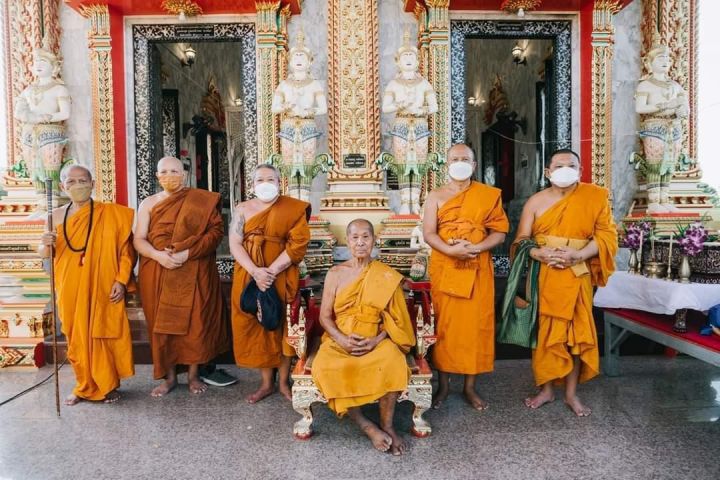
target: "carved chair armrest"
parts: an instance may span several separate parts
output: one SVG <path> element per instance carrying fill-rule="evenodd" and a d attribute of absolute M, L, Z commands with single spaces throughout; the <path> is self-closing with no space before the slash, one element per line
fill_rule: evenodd
<path fill-rule="evenodd" d="M 418 282 L 408 281 L 407 283 L 410 288 L 410 294 L 408 300 L 408 305 L 411 316 L 415 321 L 416 345 L 417 356 L 424 359 L 427 354 L 429 347 L 436 343 L 437 339 L 435 331 L 435 325 L 434 312 L 430 292 L 429 282 Z"/>
<path fill-rule="evenodd" d="M 288 344 L 294 348 L 297 355 L 300 359 L 305 359 L 307 352 L 307 335 L 306 324 L 305 307 L 303 306 L 300 292 L 299 291 L 293 301 L 287 305 L 287 310 L 286 314 L 287 322 L 287 336 L 286 340 Z"/>

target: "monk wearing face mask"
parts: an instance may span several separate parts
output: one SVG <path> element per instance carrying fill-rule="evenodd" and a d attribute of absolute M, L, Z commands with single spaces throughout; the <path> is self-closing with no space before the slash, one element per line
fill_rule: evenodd
<path fill-rule="evenodd" d="M 550 187 L 530 197 L 523 209 L 514 245 L 527 238 L 533 238 L 539 247 L 530 250 L 530 256 L 541 263 L 538 279 L 539 306 L 537 345 L 532 354 L 532 367 L 539 393 L 524 400 L 529 408 L 536 409 L 554 400 L 553 383 L 565 384 L 564 401 L 575 414 L 582 417 L 590 415 L 591 409 L 581 402 L 576 393 L 578 383 L 587 381 L 599 374 L 599 355 L 597 334 L 592 313 L 592 295 L 594 286 L 603 286 L 615 269 L 614 258 L 618 248 L 617 233 L 609 205 L 609 194 L 605 188 L 580 182 L 580 163 L 578 155 L 570 150 L 558 150 L 551 157 L 545 174 L 551 183 Z"/>
<path fill-rule="evenodd" d="M 70 165 L 62 170 L 60 176 L 62 189 L 70 197 L 70 203 L 53 211 L 54 230 L 44 233 L 39 251 L 42 257 L 50 256 L 49 246 L 55 246 L 54 264 L 57 294 L 57 306 L 63 332 L 68 342 L 67 357 L 75 373 L 76 383 L 72 393 L 65 400 L 65 405 L 73 405 L 82 400 L 99 401 L 114 403 L 119 399 L 118 387 L 121 379 L 134 375 L 130 328 L 125 306 L 125 292 L 133 287 L 132 272 L 136 257 L 132 242 L 133 210 L 123 206 L 95 201 L 91 198 L 94 182 L 88 169 L 79 165 Z"/>
<path fill-rule="evenodd" d="M 299 285 L 298 265 L 305 255 L 310 238 L 308 223 L 311 209 L 308 203 L 279 194 L 280 176 L 276 168 L 268 164 L 261 164 L 254 170 L 253 181 L 255 198 L 238 204 L 234 211 L 229 237 L 230 249 L 236 262 L 234 274 L 231 300 L 232 306 L 233 348 L 236 364 L 241 367 L 260 369 L 261 383 L 258 389 L 246 398 L 248 403 L 255 403 L 275 392 L 274 369 L 279 371 L 279 391 L 286 399 L 291 400 L 289 381 L 290 360 L 295 351 L 284 341 L 285 321 L 277 330 L 265 330 L 255 314 L 243 311 L 240 304 L 241 295 L 246 287 L 253 279 L 261 292 L 274 288 L 284 305 L 281 311 L 285 312 L 285 305 L 294 299 Z"/>
<path fill-rule="evenodd" d="M 188 387 L 191 393 L 198 394 L 205 392 L 207 387 L 199 378 L 199 365 L 207 363 L 229 348 L 224 322 L 220 282 L 215 252 L 223 237 L 223 223 L 219 209 L 221 195 L 204 190 L 185 187 L 186 175 L 181 161 L 173 157 L 165 157 L 158 162 L 157 179 L 163 191 L 147 198 L 140 204 L 135 234 L 135 247 L 140 254 L 139 285 L 142 305 L 149 329 L 154 367 L 154 378 L 164 380 L 150 394 L 155 397 L 166 395 L 177 386 L 177 365 L 186 365 L 188 369 Z"/>
<path fill-rule="evenodd" d="M 429 270 L 434 309 L 436 316 L 438 340 L 433 349 L 432 360 L 439 373 L 439 387 L 433 399 L 433 408 L 438 408 L 449 395 L 449 373 L 464 374 L 463 395 L 473 409 L 484 410 L 488 405 L 477 393 L 475 386 L 477 374 L 492 372 L 494 365 L 494 274 L 490 250 L 504 241 L 509 225 L 503 209 L 500 189 L 471 180 L 476 164 L 473 151 L 467 145 L 459 144 L 449 148 L 447 160 L 450 181 L 444 186 L 431 192 L 428 196 L 424 208 L 423 231 L 425 241 L 432 247 Z"/>

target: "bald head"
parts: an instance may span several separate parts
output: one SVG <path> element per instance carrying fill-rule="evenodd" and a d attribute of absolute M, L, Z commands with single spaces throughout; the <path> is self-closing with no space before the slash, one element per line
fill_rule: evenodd
<path fill-rule="evenodd" d="M 161 158 L 157 165 L 157 173 L 162 174 L 162 173 L 169 174 L 182 174 L 184 171 L 184 167 L 182 161 L 175 157 L 169 156 Z"/>
<path fill-rule="evenodd" d="M 84 178 L 89 182 L 93 182 L 92 172 L 86 167 L 81 165 L 75 164 L 71 164 L 64 167 L 63 168 L 60 173 L 60 182 L 65 183 L 70 177 L 77 178 Z"/>
<path fill-rule="evenodd" d="M 374 228 L 371 222 L 366 219 L 362 218 L 352 220 L 347 226 L 346 229 L 346 235 L 350 236 L 352 230 L 366 230 L 370 232 L 370 235 L 374 237 Z"/>
<path fill-rule="evenodd" d="M 261 179 L 264 181 L 268 181 L 270 175 L 274 177 L 279 183 L 280 177 L 280 172 L 276 167 L 271 164 L 267 163 L 262 163 L 257 165 L 253 171 L 252 177 L 255 184 L 256 182 Z"/>
<path fill-rule="evenodd" d="M 448 150 L 447 159 L 455 158 L 468 159 L 471 161 L 475 160 L 474 152 L 468 145 L 464 144 L 455 144 Z"/>

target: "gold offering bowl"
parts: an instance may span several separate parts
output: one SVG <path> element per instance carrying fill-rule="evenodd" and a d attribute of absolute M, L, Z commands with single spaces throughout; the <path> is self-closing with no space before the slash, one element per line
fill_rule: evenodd
<path fill-rule="evenodd" d="M 648 277 L 657 279 L 664 278 L 667 272 L 667 264 L 659 262 L 654 261 L 650 261 L 644 263 L 642 270 L 643 275 Z"/>

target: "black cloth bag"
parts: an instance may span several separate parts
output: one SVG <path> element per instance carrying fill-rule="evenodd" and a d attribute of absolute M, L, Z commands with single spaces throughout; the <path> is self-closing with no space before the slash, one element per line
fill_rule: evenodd
<path fill-rule="evenodd" d="M 260 291 L 254 279 L 251 279 L 247 286 L 243 290 L 240 301 L 241 309 L 245 312 L 256 316 L 261 325 L 268 331 L 272 331 L 279 328 L 283 319 L 283 304 L 274 286 L 272 286 L 264 292 Z"/>

